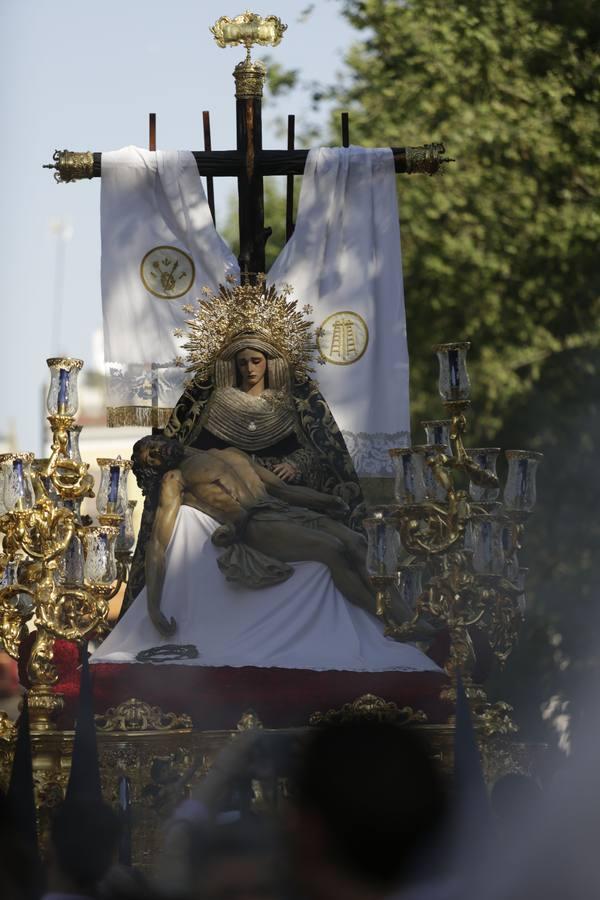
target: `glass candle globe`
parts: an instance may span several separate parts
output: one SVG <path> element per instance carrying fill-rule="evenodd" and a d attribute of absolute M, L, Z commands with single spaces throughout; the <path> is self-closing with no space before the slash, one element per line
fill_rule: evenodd
<path fill-rule="evenodd" d="M 0 516 L 4 514 L 7 510 L 4 501 L 5 468 L 5 466 L 9 461 L 10 454 L 0 454 Z"/>
<path fill-rule="evenodd" d="M 96 503 L 98 515 L 118 515 L 125 516 L 128 502 L 127 491 L 127 479 L 131 466 L 131 460 L 115 459 L 98 458 L 97 462 L 101 471 L 101 476 Z"/>
<path fill-rule="evenodd" d="M 466 355 L 471 342 L 456 342 L 454 343 L 438 344 L 434 348 L 438 358 L 439 366 L 439 393 L 444 401 L 465 401 L 469 399 L 470 393 L 470 383 L 466 363 Z"/>
<path fill-rule="evenodd" d="M 79 446 L 79 440 L 82 429 L 82 425 L 74 425 L 68 429 L 67 436 L 67 440 L 66 453 L 67 457 L 77 463 L 81 463 L 82 459 Z"/>
<path fill-rule="evenodd" d="M 394 489 L 396 501 L 401 504 L 421 503 L 425 498 L 425 489 L 422 454 L 413 448 L 394 448 L 389 451 L 395 470 L 395 480 Z"/>
<path fill-rule="evenodd" d="M 58 580 L 61 583 L 67 585 L 81 585 L 84 580 L 84 555 L 82 542 L 78 535 L 74 534 L 57 568 Z"/>
<path fill-rule="evenodd" d="M 489 574 L 500 575 L 504 574 L 505 560 L 502 539 L 503 522 L 498 518 L 486 515 L 476 515 L 471 517 L 470 528 L 470 536 L 469 540 L 472 545 L 472 558 L 474 571 L 480 574 Z"/>
<path fill-rule="evenodd" d="M 78 394 L 77 377 L 83 365 L 83 360 L 69 358 L 51 358 L 46 361 L 51 375 L 50 385 L 47 397 L 47 410 L 50 415 L 56 415 L 75 416 L 78 409 Z"/>
<path fill-rule="evenodd" d="M 422 582 L 425 565 L 421 562 L 398 566 L 398 586 L 400 595 L 406 607 L 410 610 L 414 611 L 418 597 L 420 596 L 423 590 Z"/>
<path fill-rule="evenodd" d="M 523 617 L 525 616 L 527 604 L 526 601 L 526 595 L 525 591 L 528 572 L 528 568 L 519 568 L 516 580 L 516 585 L 519 591 L 519 594 L 517 600 L 519 609 Z"/>
<path fill-rule="evenodd" d="M 116 541 L 116 552 L 125 552 L 129 551 L 133 548 L 135 541 L 135 536 L 133 522 L 133 513 L 137 504 L 137 500 L 129 500 L 127 504 L 125 515 L 123 520 L 119 528 L 119 534 Z"/>
<path fill-rule="evenodd" d="M 7 454 L 3 467 L 3 497 L 4 505 L 7 511 L 29 509 L 35 505 L 35 498 L 31 475 L 31 464 L 34 459 L 34 453 L 13 453 Z"/>
<path fill-rule="evenodd" d="M 426 435 L 426 444 L 443 446 L 446 455 L 452 456 L 450 437 L 450 432 L 452 424 L 452 419 L 445 419 L 443 420 L 428 420 L 421 423 L 425 429 Z"/>
<path fill-rule="evenodd" d="M 85 549 L 84 576 L 86 582 L 92 584 L 106 585 L 111 584 L 116 580 L 117 574 L 115 555 L 115 544 L 118 533 L 118 528 L 111 526 L 100 526 L 86 526 L 84 537 Z"/>
<path fill-rule="evenodd" d="M 536 504 L 536 478 L 537 468 L 544 455 L 535 451 L 513 450 L 507 450 L 505 454 L 508 461 L 508 472 L 504 492 L 504 503 L 508 509 L 517 511 L 530 512 Z"/>
<path fill-rule="evenodd" d="M 468 448 L 467 455 L 481 468 L 496 476 L 496 465 L 498 456 L 500 452 L 500 448 Z M 469 492 L 471 499 L 475 502 L 488 502 L 495 501 L 499 494 L 499 487 L 494 487 L 482 486 L 475 484 L 472 479 L 469 484 Z"/>
<path fill-rule="evenodd" d="M 421 455 L 423 460 L 423 476 L 426 498 L 435 503 L 444 503 L 447 499 L 447 490 L 438 480 L 435 476 L 434 469 L 428 462 L 438 454 L 445 452 L 445 445 L 428 444 L 412 448 Z"/>
<path fill-rule="evenodd" d="M 366 565 L 368 574 L 373 577 L 385 577 L 396 578 L 399 556 L 401 549 L 400 539 L 396 526 L 395 518 L 381 512 L 367 518 L 363 522 L 367 535 L 368 544 Z"/>

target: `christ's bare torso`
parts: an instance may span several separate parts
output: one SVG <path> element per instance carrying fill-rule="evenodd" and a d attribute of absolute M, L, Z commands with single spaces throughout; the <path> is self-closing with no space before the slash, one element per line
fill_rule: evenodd
<path fill-rule="evenodd" d="M 258 501 L 268 495 L 264 484 L 246 455 L 234 449 L 201 451 L 186 447 L 184 459 L 179 467 L 182 491 L 182 503 L 208 513 L 220 522 L 236 522 Z"/>

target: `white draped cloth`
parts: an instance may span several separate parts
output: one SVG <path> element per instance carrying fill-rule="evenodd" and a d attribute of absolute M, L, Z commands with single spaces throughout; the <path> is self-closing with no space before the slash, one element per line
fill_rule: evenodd
<path fill-rule="evenodd" d="M 234 254 L 216 231 L 194 157 L 190 151 L 150 151 L 135 147 L 102 153 L 101 216 L 102 258 L 101 268 L 108 425 L 164 426 L 183 390 L 186 373 L 175 362 L 184 353 L 173 331 L 184 326 L 189 316 L 182 307 L 195 301 L 205 284 L 215 290 L 228 274 L 239 279 L 239 268 Z"/>
<path fill-rule="evenodd" d="M 200 511 L 184 506 L 180 510 L 167 552 L 167 564 L 161 607 L 167 618 L 175 617 L 178 627 L 174 636 L 162 639 L 148 618 L 145 588 L 138 596 L 123 618 L 91 657 L 91 663 L 134 663 L 140 651 L 172 644 L 195 645 L 198 657 L 174 660 L 179 664 L 200 666 L 269 667 L 296 669 L 362 671 L 440 671 L 436 664 L 414 646 L 398 643 L 384 636 L 383 627 L 373 616 L 348 602 L 335 587 L 328 569 L 320 563 L 304 562 L 295 564 L 295 573 L 287 582 L 261 590 L 250 590 L 227 583 L 217 565 L 218 549 L 212 545 L 211 536 L 219 523 Z"/>
<path fill-rule="evenodd" d="M 322 148 L 310 150 L 304 169 L 295 232 L 272 267 L 267 280 L 274 284 L 290 283 L 299 302 L 309 304 L 319 333 L 317 341 L 328 364 L 318 367 L 317 376 L 322 391 L 343 434 L 359 476 L 393 475 L 388 448 L 410 445 L 409 372 L 398 205 L 393 154 L 389 148 L 351 148 Z"/>

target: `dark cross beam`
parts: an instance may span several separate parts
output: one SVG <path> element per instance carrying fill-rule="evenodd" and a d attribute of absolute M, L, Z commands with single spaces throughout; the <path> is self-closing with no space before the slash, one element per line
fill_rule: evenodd
<path fill-rule="evenodd" d="M 252 96 L 240 96 L 239 82 L 236 100 L 236 119 L 237 145 L 235 150 L 215 151 L 211 150 L 210 119 L 208 112 L 203 113 L 204 137 L 204 151 L 193 151 L 200 176 L 206 176 L 208 201 L 214 221 L 213 178 L 218 177 L 236 177 L 238 182 L 240 251 L 239 261 L 241 272 L 247 274 L 265 272 L 265 244 L 272 231 L 264 226 L 264 195 L 263 180 L 265 176 L 286 176 L 287 188 L 286 217 L 286 237 L 290 237 L 293 230 L 293 176 L 302 175 L 309 150 L 294 150 L 294 116 L 288 117 L 288 150 L 264 150 L 262 146 L 262 88 Z M 443 164 L 452 160 L 446 159 L 444 144 L 434 143 L 418 147 L 392 147 L 396 172 L 410 174 L 418 172 L 432 175 L 439 171 Z M 60 183 L 101 176 L 102 156 L 100 152 L 74 152 L 65 150 L 54 152 L 54 162 L 44 167 L 56 169 L 55 178 Z M 349 115 L 344 112 L 341 121 L 343 147 L 349 147 Z M 156 115 L 150 114 L 150 149 L 156 149 Z"/>

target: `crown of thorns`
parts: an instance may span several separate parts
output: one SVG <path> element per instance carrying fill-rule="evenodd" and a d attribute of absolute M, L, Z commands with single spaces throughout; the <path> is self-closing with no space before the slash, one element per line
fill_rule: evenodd
<path fill-rule="evenodd" d="M 305 317 L 313 311 L 307 304 L 299 310 L 297 301 L 290 299 L 294 289 L 288 285 L 278 288 L 266 285 L 264 275 L 258 277 L 256 284 L 237 284 L 233 278 L 220 285 L 216 293 L 206 286 L 202 290 L 202 297 L 197 300 L 195 305 L 186 305 L 182 309 L 192 317 L 186 321 L 187 329 L 176 329 L 175 337 L 188 338 L 183 345 L 187 357 L 178 359 L 179 364 L 200 377 L 208 377 L 214 370 L 215 361 L 224 354 L 228 346 L 245 336 L 255 335 L 273 347 L 287 362 L 296 378 L 304 379 L 312 372 L 315 356 L 320 362 L 320 355 L 313 336 L 313 322 Z"/>

